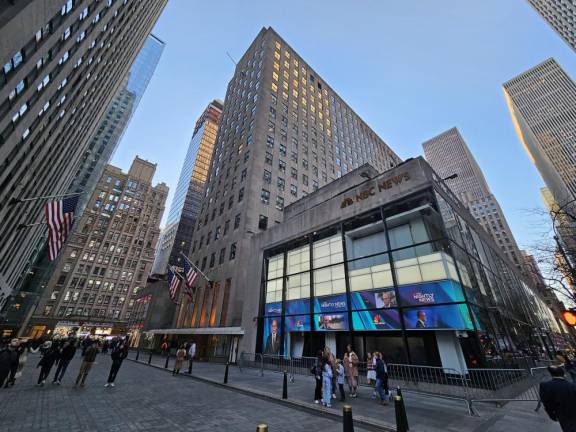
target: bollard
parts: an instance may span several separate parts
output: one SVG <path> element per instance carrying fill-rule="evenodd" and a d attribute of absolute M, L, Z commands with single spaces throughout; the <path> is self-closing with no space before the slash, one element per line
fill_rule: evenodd
<path fill-rule="evenodd" d="M 288 371 L 284 370 L 283 379 L 283 384 L 282 399 L 287 399 L 288 397 L 288 392 L 287 383 L 288 381 L 287 372 Z"/>
<path fill-rule="evenodd" d="M 396 432 L 405 432 L 409 431 L 408 421 L 403 399 L 401 396 L 395 396 L 394 399 L 395 410 L 396 422 Z"/>
<path fill-rule="evenodd" d="M 138 347 L 136 354 L 136 358 L 135 361 L 138 361 L 139 359 L 140 351 Z"/>
<path fill-rule="evenodd" d="M 352 413 L 352 407 L 349 405 L 344 405 L 343 408 L 343 432 L 354 432 L 353 420 Z"/>
<path fill-rule="evenodd" d="M 148 361 L 148 365 L 150 365 L 152 360 L 152 352 L 151 350 L 149 356 Z"/>
<path fill-rule="evenodd" d="M 403 397 L 402 396 L 401 387 L 400 389 L 399 385 L 396 390 L 396 392 L 397 396 Z"/>
<path fill-rule="evenodd" d="M 226 362 L 226 365 L 224 377 L 224 384 L 226 384 L 228 383 L 229 367 L 229 362 Z"/>
<path fill-rule="evenodd" d="M 256 432 L 268 432 L 268 425 L 266 424 L 258 424 L 257 427 Z"/>
<path fill-rule="evenodd" d="M 164 368 L 167 369 L 169 364 L 170 353 L 167 353 L 166 359 L 165 363 Z"/>

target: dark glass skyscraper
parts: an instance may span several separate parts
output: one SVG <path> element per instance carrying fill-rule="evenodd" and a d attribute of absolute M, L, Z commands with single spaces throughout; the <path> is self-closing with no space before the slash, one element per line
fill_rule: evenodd
<path fill-rule="evenodd" d="M 71 192 L 84 192 L 79 202 L 79 208 L 83 210 L 106 165 L 111 159 L 143 95 L 160 59 L 165 43 L 150 33 L 124 81 L 123 85 L 109 105 L 106 113 L 90 142 L 82 160 L 70 189 Z"/>
<path fill-rule="evenodd" d="M 152 273 L 164 274 L 167 264 L 182 266 L 182 260 L 181 253 L 189 255 L 194 228 L 200 209 L 202 198 L 218 130 L 218 125 L 223 107 L 222 101 L 213 100 L 208 106 L 198 120 L 186 155 L 170 209 L 166 225 L 158 245 Z"/>

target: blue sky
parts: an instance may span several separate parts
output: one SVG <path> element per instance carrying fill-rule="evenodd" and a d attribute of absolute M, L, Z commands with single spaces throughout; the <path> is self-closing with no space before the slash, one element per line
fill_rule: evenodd
<path fill-rule="evenodd" d="M 547 58 L 554 57 L 572 77 L 576 77 L 576 57 L 568 46 L 524 0 L 375 0 L 261 1 L 233 0 L 204 1 L 170 0 L 153 32 L 167 43 L 158 67 L 111 163 L 126 169 L 136 154 L 158 164 L 155 180 L 167 183 L 171 189 L 167 212 L 196 119 L 213 98 L 224 98 L 227 84 L 233 74 L 234 66 L 226 52 L 238 60 L 263 26 L 272 26 L 403 159 L 422 154 L 422 142 L 454 126 L 458 127 L 482 169 L 493 192 L 501 204 L 520 247 L 530 246 L 540 234 L 539 218 L 528 214 L 527 210 L 542 206 L 539 190 L 543 183 L 515 134 L 502 91 L 502 83 Z"/>

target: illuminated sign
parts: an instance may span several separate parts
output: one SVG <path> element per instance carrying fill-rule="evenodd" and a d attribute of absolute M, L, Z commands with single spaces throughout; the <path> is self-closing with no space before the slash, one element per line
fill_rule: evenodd
<path fill-rule="evenodd" d="M 410 174 L 407 172 L 405 172 L 387 179 L 379 180 L 375 186 L 372 186 L 357 193 L 352 197 L 345 197 L 341 203 L 341 208 L 345 208 L 352 205 L 356 202 L 362 201 L 381 192 L 392 188 L 399 185 L 404 182 L 410 180 Z"/>

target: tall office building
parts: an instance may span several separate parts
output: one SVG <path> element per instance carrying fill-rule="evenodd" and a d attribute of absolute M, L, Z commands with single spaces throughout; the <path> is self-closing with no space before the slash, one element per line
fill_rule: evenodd
<path fill-rule="evenodd" d="M 205 333 L 238 336 L 242 333 L 241 327 L 255 325 L 253 318 L 258 311 L 243 311 L 245 297 L 259 295 L 261 283 L 245 272 L 251 252 L 250 242 L 253 235 L 283 220 L 283 208 L 369 161 L 379 172 L 399 164 L 400 159 L 302 58 L 271 28 L 263 28 L 237 64 L 234 76 L 229 83 L 206 187 L 192 246 L 192 259 L 213 281 L 212 286 L 204 285 L 197 289 L 192 304 L 183 303 L 177 324 L 182 327 L 226 327 L 226 330 L 208 329 Z M 216 340 L 207 338 L 207 344 Z M 195 334 L 204 332 L 196 328 Z"/>
<path fill-rule="evenodd" d="M 468 208 L 473 216 L 490 235 L 505 254 L 521 271 L 523 264 L 519 249 L 501 208 L 498 202 L 490 190 L 481 170 L 457 128 L 452 128 L 423 143 L 423 147 L 426 159 L 441 178 L 446 178 L 446 183 L 457 196 Z"/>
<path fill-rule="evenodd" d="M 169 187 L 162 183 L 152 186 L 156 165 L 136 157 L 127 173 L 116 167 L 107 165 L 90 198 L 86 209 L 77 224 L 77 228 L 61 252 L 61 258 L 44 291 L 32 320 L 31 335 L 36 336 L 44 334 L 49 330 L 66 334 L 75 327 L 79 327 L 81 333 L 117 334 L 125 331 L 138 292 L 145 286 L 153 262 L 156 243 L 160 232 L 159 228 Z"/>
<path fill-rule="evenodd" d="M 80 198 L 77 209 L 81 212 L 91 195 L 106 165 L 111 159 L 143 95 L 159 61 L 164 48 L 165 43 L 151 33 L 142 47 L 122 85 L 109 105 L 105 114 L 89 144 L 87 149 L 81 160 L 81 164 L 74 178 L 69 192 L 84 192 Z"/>
<path fill-rule="evenodd" d="M 196 123 L 192 138 L 190 142 L 167 219 L 167 224 L 161 235 L 157 250 L 152 272 L 156 274 L 164 274 L 168 264 L 183 267 L 181 252 L 188 256 L 190 252 L 192 238 L 195 228 L 214 147 L 223 106 L 221 101 L 213 100 L 204 111 Z"/>
<path fill-rule="evenodd" d="M 540 173 L 551 195 L 546 201 L 549 208 L 549 203 L 554 201 L 556 209 L 560 209 L 576 216 L 576 85 L 554 59 L 549 59 L 506 82 L 503 86 L 506 99 L 517 135 Z M 575 237 L 576 229 L 568 225 L 563 227 L 564 234 L 561 239 L 567 244 Z M 576 250 L 572 259 L 576 262 Z"/>
<path fill-rule="evenodd" d="M 576 3 L 572 0 L 528 0 L 533 7 L 548 23 L 575 51 L 576 49 Z"/>
<path fill-rule="evenodd" d="M 14 203 L 14 199 L 62 194 L 68 190 L 92 136 L 113 97 L 121 85 L 142 45 L 166 4 L 166 0 L 139 1 L 99 0 L 35 1 L 4 2 L 0 10 L 0 108 L 0 253 L 0 307 L 4 304 L 6 297 L 19 286 L 45 241 L 46 227 L 39 225 L 24 229 L 18 229 L 19 224 L 42 222 L 44 201 L 37 200 Z"/>

